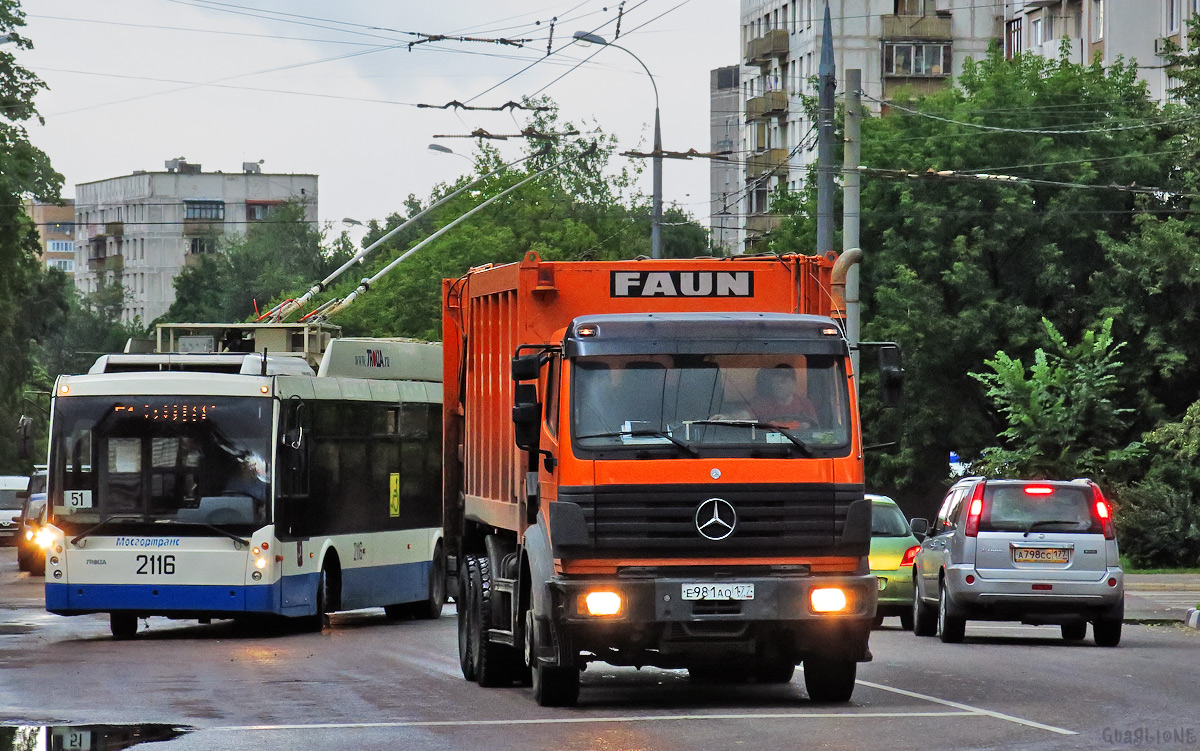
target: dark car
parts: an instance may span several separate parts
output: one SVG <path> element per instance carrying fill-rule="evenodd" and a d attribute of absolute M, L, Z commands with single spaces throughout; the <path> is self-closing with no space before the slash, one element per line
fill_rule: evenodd
<path fill-rule="evenodd" d="M 28 571 L 37 576 L 45 573 L 45 550 L 39 538 L 39 533 L 46 520 L 46 500 L 47 496 L 45 492 L 37 492 L 31 494 L 27 500 L 18 519 L 17 554 L 18 566 L 21 571 Z"/>

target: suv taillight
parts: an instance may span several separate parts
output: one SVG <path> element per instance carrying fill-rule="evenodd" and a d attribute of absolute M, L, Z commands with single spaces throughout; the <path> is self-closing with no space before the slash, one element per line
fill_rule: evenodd
<path fill-rule="evenodd" d="M 920 544 L 907 549 L 903 555 L 900 565 L 901 567 L 914 565 L 916 555 L 921 549 Z"/>
<path fill-rule="evenodd" d="M 979 524 L 983 509 L 983 498 L 986 481 L 981 481 L 975 487 L 970 500 L 964 530 L 966 536 L 971 537 L 976 537 L 978 533 Z"/>
<path fill-rule="evenodd" d="M 1100 489 L 1095 483 L 1091 483 L 1093 491 L 1093 512 L 1096 518 L 1101 522 L 1104 538 L 1110 540 L 1115 539 L 1115 529 L 1113 520 L 1111 507 L 1107 502 Z"/>

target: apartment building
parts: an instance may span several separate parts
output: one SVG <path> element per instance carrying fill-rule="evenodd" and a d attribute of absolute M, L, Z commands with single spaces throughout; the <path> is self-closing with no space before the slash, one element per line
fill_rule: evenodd
<path fill-rule="evenodd" d="M 771 194 L 780 187 L 798 190 L 816 156 L 814 124 L 802 104 L 802 95 L 816 96 L 811 79 L 818 74 L 825 0 L 741 0 L 743 121 L 741 147 L 746 157 L 742 208 L 746 248 L 754 245 L 778 226 L 780 218 L 770 211 Z M 841 93 L 846 69 L 861 69 L 865 103 L 878 113 L 879 103 L 902 86 L 919 92 L 936 89 L 961 72 L 964 59 L 984 56 L 990 43 L 1001 35 L 1004 5 L 993 0 L 828 0 L 832 20 L 833 50 Z"/>
<path fill-rule="evenodd" d="M 74 224 L 75 220 L 74 201 L 70 199 L 65 199 L 60 203 L 45 203 L 28 200 L 24 204 L 26 215 L 30 217 L 36 226 L 40 243 L 39 260 L 49 267 L 58 269 L 70 276 L 74 275 L 75 267 Z"/>
<path fill-rule="evenodd" d="M 74 248 L 77 288 L 84 293 L 94 292 L 103 284 L 123 284 L 128 294 L 122 315 L 123 320 L 149 323 L 166 312 L 175 299 L 174 280 L 184 268 L 197 263 L 206 254 L 218 252 L 223 244 L 246 232 L 256 222 L 269 221 L 273 208 L 291 200 L 303 203 L 308 221 L 317 222 L 318 176 L 306 174 L 271 174 L 261 172 L 260 163 L 244 162 L 241 172 L 203 172 L 200 166 L 182 158 L 165 161 L 165 172 L 135 171 L 129 175 L 76 185 Z"/>
<path fill-rule="evenodd" d="M 740 147 L 742 118 L 740 88 L 740 66 L 735 65 L 712 70 L 710 88 L 710 149 L 713 153 L 730 152 L 725 159 L 712 159 L 710 170 L 710 222 L 711 242 L 713 249 L 726 255 L 737 253 L 741 245 L 741 218 L 743 201 L 742 158 Z"/>
<path fill-rule="evenodd" d="M 1151 96 L 1161 102 L 1170 99 L 1171 78 L 1162 55 L 1168 39 L 1183 48 L 1188 49 L 1187 21 L 1200 11 L 1200 0 L 1008 0 L 1004 10 L 1004 42 L 1006 55 L 1024 52 L 1056 58 L 1062 53 L 1064 41 L 1071 61 L 1086 64 L 1099 57 L 1106 66 L 1120 57 L 1137 60 L 1140 76 L 1147 84 Z"/>

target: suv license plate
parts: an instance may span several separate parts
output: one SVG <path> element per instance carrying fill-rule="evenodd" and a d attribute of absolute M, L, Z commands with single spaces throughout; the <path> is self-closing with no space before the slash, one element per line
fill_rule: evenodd
<path fill-rule="evenodd" d="M 754 584 L 723 584 L 701 583 L 684 583 L 682 587 L 682 600 L 754 600 Z"/>
<path fill-rule="evenodd" d="M 1040 548 L 1014 547 L 1012 553 L 1014 563 L 1046 563 L 1065 564 L 1070 562 L 1070 551 L 1066 548 Z"/>

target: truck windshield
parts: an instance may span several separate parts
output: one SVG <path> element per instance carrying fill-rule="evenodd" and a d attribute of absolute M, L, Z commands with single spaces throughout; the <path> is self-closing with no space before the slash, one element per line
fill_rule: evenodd
<path fill-rule="evenodd" d="M 629 449 L 643 452 L 655 446 L 682 456 L 679 443 L 709 455 L 736 455 L 773 445 L 778 451 L 797 456 L 839 455 L 849 448 L 850 416 L 845 370 L 841 358 L 828 355 L 714 355 L 634 355 L 582 357 L 575 360 L 572 372 L 573 439 L 580 450 L 605 452 Z"/>
<path fill-rule="evenodd" d="M 236 528 L 257 527 L 269 522 L 270 485 L 268 472 L 273 420 L 273 401 L 265 398 L 188 396 L 70 397 L 55 399 L 50 456 L 52 514 L 59 526 L 92 526 L 106 520 L 227 526 Z"/>

